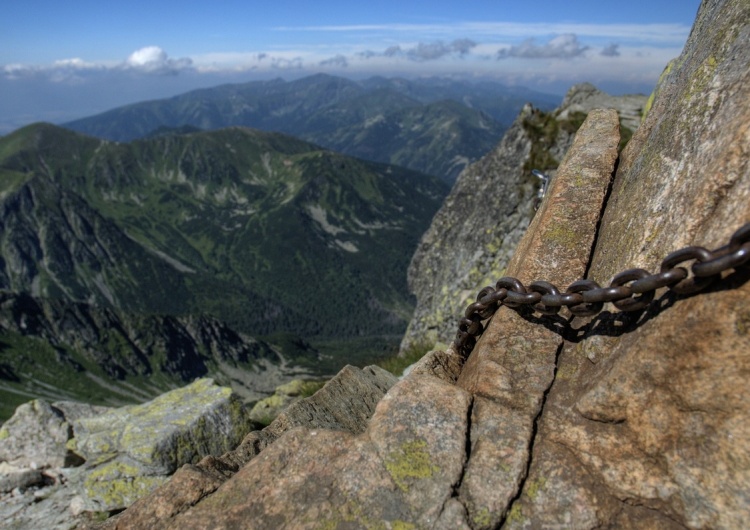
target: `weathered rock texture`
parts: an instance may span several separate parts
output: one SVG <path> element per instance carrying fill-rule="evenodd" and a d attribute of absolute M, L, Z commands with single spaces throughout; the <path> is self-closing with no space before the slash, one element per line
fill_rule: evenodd
<path fill-rule="evenodd" d="M 76 457 L 66 448 L 72 430 L 61 410 L 42 400 L 34 400 L 18 407 L 14 415 L 0 429 L 0 462 L 5 461 L 12 465 L 35 468 L 52 467 L 62 467 L 69 464 L 69 460 Z"/>
<path fill-rule="evenodd" d="M 529 444 L 533 442 L 537 419 L 541 413 L 546 393 L 555 378 L 557 355 L 563 340 L 554 329 L 533 323 L 509 308 L 503 307 L 498 312 L 467 362 L 457 384 L 476 396 L 471 435 L 472 453 L 459 491 L 474 527 L 493 528 L 503 521 L 512 502 L 525 478 L 529 459 Z M 552 183 L 550 195 L 540 209 L 509 263 L 507 273 L 526 284 L 537 279 L 544 279 L 556 285 L 567 285 L 584 276 L 602 206 L 614 167 L 619 139 L 618 115 L 613 109 L 592 111 L 583 125 Z"/>
<path fill-rule="evenodd" d="M 572 144 L 576 131 L 588 113 L 597 108 L 615 108 L 622 124 L 627 124 L 626 138 L 636 129 L 647 98 L 641 95 L 611 96 L 598 90 L 592 84 L 584 83 L 571 88 L 560 107 L 548 114 L 526 105 L 496 149 L 463 172 L 422 239 L 408 271 L 409 286 L 417 298 L 416 310 L 401 345 L 402 351 L 413 345 L 448 344 L 454 337 L 457 317 L 481 287 L 496 280 L 502 276 L 517 245 L 534 215 L 533 202 L 539 184 L 529 171 L 536 168 L 552 174 Z"/>

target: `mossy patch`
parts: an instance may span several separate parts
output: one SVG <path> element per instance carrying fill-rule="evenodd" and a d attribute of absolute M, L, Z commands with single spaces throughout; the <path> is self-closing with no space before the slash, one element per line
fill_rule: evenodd
<path fill-rule="evenodd" d="M 524 119 L 522 123 L 524 130 L 531 140 L 531 150 L 527 159 L 523 167 L 526 172 L 536 168 L 543 170 L 556 169 L 560 163 L 550 154 L 550 149 L 556 141 L 557 135 L 559 130 L 560 124 L 551 113 L 536 110 Z"/>
<path fill-rule="evenodd" d="M 396 484 L 402 491 L 408 492 L 410 483 L 415 479 L 426 479 L 432 477 L 435 473 L 440 471 L 440 467 L 431 462 L 431 457 L 427 449 L 427 443 L 423 440 L 416 440 L 402 443 L 398 449 L 390 453 L 386 459 L 385 465 L 387 470 Z"/>
<path fill-rule="evenodd" d="M 404 350 L 400 355 L 384 359 L 378 362 L 377 365 L 393 374 L 397 376 L 401 376 L 406 368 L 411 365 L 420 360 L 423 356 L 434 348 L 434 342 L 429 340 L 424 339 L 413 343 Z"/>

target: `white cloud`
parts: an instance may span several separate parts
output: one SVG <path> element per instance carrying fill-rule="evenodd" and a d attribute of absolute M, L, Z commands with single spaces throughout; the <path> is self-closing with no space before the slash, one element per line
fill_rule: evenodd
<path fill-rule="evenodd" d="M 132 53 L 126 60 L 123 65 L 124 68 L 131 69 L 143 72 L 164 75 L 175 75 L 181 71 L 192 67 L 192 60 L 188 58 L 173 59 L 168 57 L 167 53 L 158 46 L 148 46 L 139 49 Z"/>
<path fill-rule="evenodd" d="M 568 59 L 578 57 L 584 54 L 590 48 L 587 46 L 582 46 L 575 34 L 564 34 L 552 38 L 547 43 L 540 45 L 536 44 L 535 39 L 531 38 L 527 39 L 518 45 L 507 48 L 500 49 L 497 54 L 497 59 L 503 59 L 511 57 L 530 59 L 544 59 L 553 58 Z"/>
<path fill-rule="evenodd" d="M 188 58 L 173 59 L 169 57 L 165 51 L 156 46 L 149 46 L 134 51 L 125 61 L 115 62 L 91 62 L 78 58 L 61 59 L 47 65 L 8 64 L 0 67 L 0 74 L 9 80 L 34 78 L 45 79 L 57 83 L 80 83 L 93 74 L 111 71 L 130 71 L 147 74 L 168 75 L 174 75 L 185 70 L 192 69 L 192 60 Z"/>
<path fill-rule="evenodd" d="M 448 43 L 442 41 L 424 42 L 420 42 L 413 46 L 403 47 L 399 45 L 390 46 L 380 53 L 369 50 L 364 51 L 357 54 L 360 58 L 367 59 L 380 56 L 389 57 L 404 57 L 414 61 L 434 61 L 451 55 L 458 56 L 464 56 L 470 52 L 472 48 L 476 47 L 477 43 L 470 39 L 464 38 L 460 38 Z"/>

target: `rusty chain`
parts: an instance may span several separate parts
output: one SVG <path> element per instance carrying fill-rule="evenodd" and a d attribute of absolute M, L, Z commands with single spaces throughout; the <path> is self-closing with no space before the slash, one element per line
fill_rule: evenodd
<path fill-rule="evenodd" d="M 627 269 L 614 276 L 608 287 L 602 287 L 593 280 L 583 279 L 572 282 L 563 294 L 554 284 L 544 281 L 534 281 L 525 287 L 517 278 L 503 277 L 494 286 L 484 287 L 478 294 L 475 302 L 468 306 L 460 323 L 454 346 L 459 353 L 467 357 L 486 328 L 482 321 L 490 319 L 501 305 L 516 309 L 527 306 L 544 315 L 555 315 L 565 306 L 574 316 L 592 316 L 602 312 L 605 302 L 610 302 L 620 311 L 638 311 L 648 306 L 654 298 L 656 290 L 665 287 L 679 294 L 691 294 L 702 290 L 721 277 L 723 272 L 740 267 L 750 261 L 750 223 L 746 223 L 731 236 L 728 244 L 711 251 L 699 246 L 689 246 L 671 253 L 662 261 L 659 272 L 654 274 L 640 268 Z M 681 265 L 691 261 L 690 271 Z"/>

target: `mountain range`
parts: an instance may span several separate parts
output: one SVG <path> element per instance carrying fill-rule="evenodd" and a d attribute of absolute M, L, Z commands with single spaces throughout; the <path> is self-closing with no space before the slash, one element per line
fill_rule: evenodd
<path fill-rule="evenodd" d="M 413 250 L 449 188 L 440 179 L 398 167 L 355 159 L 285 135 L 237 127 L 205 132 L 162 132 L 147 139 L 123 143 L 106 141 L 47 124 L 34 124 L 0 139 L 0 289 L 10 294 L 24 294 L 36 300 L 60 300 L 114 311 L 111 319 L 142 323 L 145 316 L 199 317 L 207 314 L 247 337 L 265 336 L 296 354 L 313 355 L 316 364 L 332 357 L 348 341 L 396 344 L 415 304 L 406 287 L 406 270 Z M 25 371 L 18 364 L 19 338 L 31 334 L 11 312 L 0 332 L 0 342 L 17 346 L 0 348 L 0 379 L 18 379 Z M 110 374 L 124 379 L 148 369 L 133 360 L 144 350 L 132 347 L 137 330 L 118 339 L 135 369 Z M 316 350 L 294 337 L 332 340 Z M 167 372 L 182 378 L 193 376 L 168 367 Z M 333 371 L 341 365 L 340 357 L 329 364 Z M 146 363 L 152 370 L 166 364 Z"/>
<path fill-rule="evenodd" d="M 114 109 L 98 115 L 66 123 L 65 127 L 93 136 L 114 141 L 128 141 L 149 136 L 162 129 L 188 126 L 209 130 L 233 126 L 244 126 L 285 133 L 342 153 L 374 161 L 398 165 L 439 177 L 451 183 L 464 168 L 492 149 L 525 103 L 531 101 L 540 108 L 551 109 L 560 101 L 558 97 L 490 82 L 478 83 L 437 78 L 412 80 L 375 77 L 360 82 L 324 74 L 320 74 L 288 82 L 280 79 L 228 85 L 192 91 L 172 98 L 138 103 Z"/>

